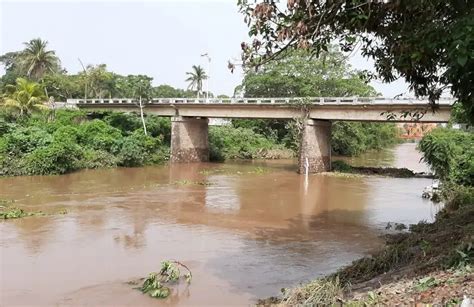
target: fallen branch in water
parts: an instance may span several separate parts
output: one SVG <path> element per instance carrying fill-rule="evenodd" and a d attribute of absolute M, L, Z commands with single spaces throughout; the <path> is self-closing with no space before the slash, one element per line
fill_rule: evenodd
<path fill-rule="evenodd" d="M 192 279 L 192 275 L 191 271 L 187 266 L 180 262 L 175 260 L 167 260 L 161 262 L 161 268 L 159 272 L 153 272 L 148 275 L 148 278 L 144 279 L 142 286 L 135 288 L 148 295 L 155 298 L 165 298 L 169 296 L 171 292 L 171 288 L 165 285 L 165 284 L 169 285 L 174 283 L 178 283 L 182 278 L 189 284 Z M 180 267 L 185 269 L 188 273 L 181 274 Z M 133 281 L 131 284 L 135 284 Z"/>

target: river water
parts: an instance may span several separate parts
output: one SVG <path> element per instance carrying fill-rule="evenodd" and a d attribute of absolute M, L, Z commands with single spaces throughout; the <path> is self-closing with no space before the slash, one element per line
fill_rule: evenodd
<path fill-rule="evenodd" d="M 382 241 L 379 237 L 388 222 L 415 223 L 421 220 L 432 220 L 437 209 L 431 202 L 421 198 L 421 191 L 433 181 L 419 178 L 405 179 L 375 177 L 345 178 L 321 175 L 310 175 L 307 181 L 295 172 L 295 162 L 288 160 L 215 164 L 209 163 L 83 171 L 67 175 L 0 178 L 0 198 L 15 200 L 17 205 L 27 209 L 55 212 L 66 207 L 69 213 L 2 221 L 0 225 L 1 278 L 0 305 L 139 305 L 174 304 L 189 305 L 249 305 L 257 299 L 278 294 L 280 288 L 297 284 L 331 272 L 381 247 Z M 160 260 L 175 259 L 188 265 L 194 274 L 190 286 L 180 285 L 165 301 L 158 301 L 140 293 L 125 282 L 159 270 Z M 413 144 L 401 144 L 391 149 L 350 159 L 355 165 L 408 167 L 417 171 L 427 171 L 426 166 L 419 163 L 420 156 Z"/>

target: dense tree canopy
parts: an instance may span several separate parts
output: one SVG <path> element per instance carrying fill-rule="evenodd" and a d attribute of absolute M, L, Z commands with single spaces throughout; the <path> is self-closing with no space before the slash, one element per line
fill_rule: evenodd
<path fill-rule="evenodd" d="M 256 71 L 250 70 L 245 75 L 242 85 L 238 90 L 242 90 L 245 97 L 302 97 L 311 96 L 315 97 L 342 96 L 372 96 L 376 95 L 376 91 L 362 80 L 358 72 L 350 68 L 346 60 L 341 53 L 333 50 L 326 52 L 319 58 L 313 58 L 310 53 L 302 50 L 291 52 L 284 58 L 264 64 L 261 68 Z"/>
<path fill-rule="evenodd" d="M 449 89 L 452 94 L 462 102 L 471 119 L 474 120 L 474 0 L 386 1 L 346 0 L 286 0 L 286 7 L 272 0 L 249 1 L 239 0 L 239 6 L 250 29 L 249 35 L 254 38 L 252 43 L 242 43 L 244 65 L 257 66 L 284 55 L 286 50 L 295 48 L 308 49 L 316 55 L 327 50 L 332 43 L 338 42 L 343 51 L 353 51 L 358 48 L 363 55 L 374 59 L 376 76 L 389 83 L 400 77 L 405 78 L 416 95 L 429 97 L 433 105 L 443 92 Z"/>

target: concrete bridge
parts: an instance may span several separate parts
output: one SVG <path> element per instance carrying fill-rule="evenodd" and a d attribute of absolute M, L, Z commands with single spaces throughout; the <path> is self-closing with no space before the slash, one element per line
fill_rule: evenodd
<path fill-rule="evenodd" d="M 301 118 L 305 119 L 299 155 L 299 164 L 298 171 L 303 174 L 306 166 L 311 173 L 331 170 L 331 148 L 330 144 L 331 126 L 331 121 L 403 122 L 443 123 L 449 120 L 453 99 L 441 99 L 438 103 L 440 108 L 433 114 L 428 104 L 428 100 L 408 99 L 391 99 L 376 97 L 358 98 L 344 97 L 329 97 L 327 98 L 243 98 L 209 99 L 169 98 L 150 99 L 142 104 L 143 112 L 172 117 L 171 162 L 200 162 L 209 160 L 208 129 L 208 118 L 263 118 L 284 119 Z M 140 110 L 139 101 L 135 99 L 110 98 L 112 99 L 67 99 L 67 106 L 93 111 L 105 111 L 136 112 Z"/>

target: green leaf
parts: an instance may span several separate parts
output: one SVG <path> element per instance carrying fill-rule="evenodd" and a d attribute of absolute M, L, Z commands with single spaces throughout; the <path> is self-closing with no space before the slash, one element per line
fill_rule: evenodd
<path fill-rule="evenodd" d="M 461 66 L 465 66 L 465 63 L 466 65 L 468 59 L 467 56 L 468 55 L 461 55 L 463 56 L 459 56 L 457 59 L 458 64 Z"/>

